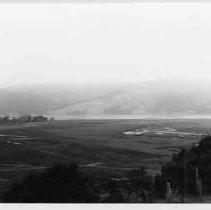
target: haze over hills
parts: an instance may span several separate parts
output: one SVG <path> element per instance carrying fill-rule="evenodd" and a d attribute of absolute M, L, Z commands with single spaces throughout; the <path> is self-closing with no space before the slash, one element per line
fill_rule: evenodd
<path fill-rule="evenodd" d="M 17 116 L 25 114 L 41 114 L 53 116 L 72 116 L 76 117 L 91 116 L 103 116 L 146 115 L 153 115 L 157 116 L 162 115 L 207 115 L 211 114 L 211 91 L 210 84 L 205 82 L 181 80 L 164 79 L 147 81 L 134 84 L 121 84 L 81 85 L 77 86 L 69 85 L 63 85 L 45 84 L 21 86 L 0 89 L 0 115 L 6 115 Z"/>
<path fill-rule="evenodd" d="M 117 84 L 115 87 L 112 85 L 107 86 L 107 85 L 100 87 L 94 85 L 88 84 L 84 86 L 82 85 L 78 86 L 72 85 L 50 84 L 34 84 L 32 85 L 26 85 L 9 87 L 0 89 L 0 115 L 4 116 L 5 115 L 18 116 L 26 114 L 45 114 L 50 111 L 61 109 L 72 105 L 84 102 L 109 93 L 119 88 Z"/>
<path fill-rule="evenodd" d="M 143 82 L 127 86 L 104 96 L 98 97 L 92 100 L 86 101 L 87 102 L 78 103 L 50 113 L 50 114 L 54 115 L 63 116 L 74 115 L 72 116 L 83 115 L 93 116 L 101 115 L 103 116 L 110 115 L 161 115 L 182 114 L 186 115 L 209 114 L 211 113 L 211 96 L 210 87 L 209 83 L 201 83 L 193 81 L 184 81 L 162 80 Z"/>
<path fill-rule="evenodd" d="M 0 116 L 30 114 L 35 115 L 40 114 L 45 115 L 78 117 L 91 116 L 123 116 L 128 115 L 133 116 L 150 115 L 154 116 L 169 115 L 211 115 L 211 88 L 209 83 L 211 79 L 210 69 L 211 65 L 211 44 L 210 40 L 211 32 L 211 5 L 204 4 L 200 6 L 194 4 L 189 5 L 139 4 L 135 5 L 121 4 L 107 4 L 102 6 L 95 4 L 76 4 L 72 5 L 49 5 L 45 7 L 30 5 L 18 6 L 2 5 L 0 9 L 1 23 L 0 32 L 1 54 L 0 67 Z M 209 82 L 199 81 L 193 81 L 197 78 L 206 78 Z M 105 84 L 113 81 L 113 84 Z M 116 82 L 122 83 L 116 86 Z"/>

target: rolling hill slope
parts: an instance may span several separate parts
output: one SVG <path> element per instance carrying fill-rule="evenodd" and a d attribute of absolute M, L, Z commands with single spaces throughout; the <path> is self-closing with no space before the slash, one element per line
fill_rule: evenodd
<path fill-rule="evenodd" d="M 81 86 L 49 85 L 45 84 L 5 88 L 0 90 L 0 115 L 8 115 L 41 114 L 55 116 L 113 116 L 136 115 L 172 115 L 176 114 L 193 115 L 202 114 L 206 115 L 211 114 L 211 85 L 205 82 L 174 80 L 164 79 L 162 80 L 148 81 L 135 84 L 125 85 L 87 85 Z"/>
<path fill-rule="evenodd" d="M 164 80 L 162 81 L 157 81 L 145 82 L 129 86 L 126 87 L 108 94 L 105 96 L 98 97 L 93 100 L 89 100 L 85 102 L 75 104 L 53 112 L 49 112 L 48 114 L 58 116 L 75 116 L 79 115 L 81 116 L 86 115 L 90 116 L 95 115 L 93 116 L 100 115 L 98 116 L 109 115 L 160 115 L 183 114 L 211 114 L 211 91 L 209 84 L 205 84 L 201 85 L 194 82 L 187 83 L 186 81 L 172 81 Z"/>

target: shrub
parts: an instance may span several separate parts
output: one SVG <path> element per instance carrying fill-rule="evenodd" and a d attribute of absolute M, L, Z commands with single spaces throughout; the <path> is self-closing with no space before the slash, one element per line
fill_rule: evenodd
<path fill-rule="evenodd" d="M 46 170 L 45 172 L 37 174 L 32 174 L 25 178 L 21 183 L 17 183 L 12 186 L 10 190 L 3 195 L 3 202 L 29 203 L 70 203 L 97 202 L 98 198 L 93 189 L 91 180 L 80 172 L 76 164 L 65 165 L 63 164 L 58 164 Z"/>

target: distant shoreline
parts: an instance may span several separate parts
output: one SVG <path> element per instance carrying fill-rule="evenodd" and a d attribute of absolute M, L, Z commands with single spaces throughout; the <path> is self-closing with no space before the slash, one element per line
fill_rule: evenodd
<path fill-rule="evenodd" d="M 162 119 L 178 120 L 199 119 L 211 119 L 211 115 L 158 115 L 131 115 L 105 116 L 100 115 L 92 116 L 88 115 L 78 116 L 51 116 L 46 115 L 47 118 L 53 117 L 55 121 L 56 120 L 106 120 L 106 119 L 110 120 L 115 119 L 119 120 L 130 119 L 150 120 L 164 120 Z"/>

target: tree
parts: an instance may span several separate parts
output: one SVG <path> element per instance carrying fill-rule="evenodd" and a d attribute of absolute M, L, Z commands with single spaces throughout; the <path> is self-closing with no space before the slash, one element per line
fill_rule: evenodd
<path fill-rule="evenodd" d="M 197 146 L 194 146 L 190 149 L 186 151 L 183 148 L 176 156 L 175 154 L 173 158 L 170 163 L 166 164 L 162 169 L 162 175 L 165 179 L 171 183 L 173 187 L 177 189 L 182 193 L 184 193 L 184 189 L 186 189 L 187 193 L 193 194 L 197 194 L 196 177 L 196 167 L 198 171 L 199 178 L 202 182 L 202 187 L 203 191 L 207 193 L 211 193 L 211 141 L 211 137 L 207 136 L 202 139 Z"/>

